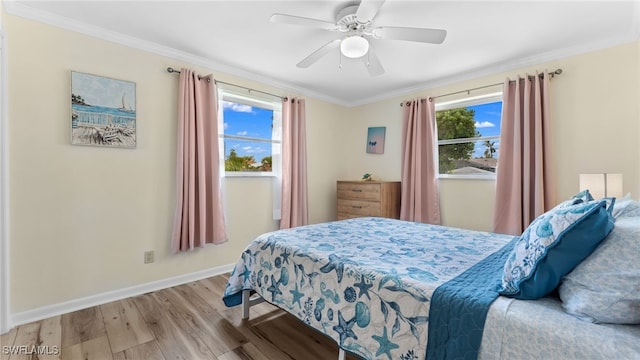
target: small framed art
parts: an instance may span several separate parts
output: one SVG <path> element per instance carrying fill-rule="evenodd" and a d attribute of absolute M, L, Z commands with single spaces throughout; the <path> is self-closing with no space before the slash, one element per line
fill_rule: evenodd
<path fill-rule="evenodd" d="M 136 148 L 136 84 L 130 81 L 120 80 L 78 72 L 71 71 L 71 143 L 75 145 L 90 145 L 107 147 Z"/>
<path fill-rule="evenodd" d="M 385 139 L 386 127 L 369 127 L 368 130 L 366 151 L 367 153 L 376 154 L 384 154 L 384 145 Z"/>

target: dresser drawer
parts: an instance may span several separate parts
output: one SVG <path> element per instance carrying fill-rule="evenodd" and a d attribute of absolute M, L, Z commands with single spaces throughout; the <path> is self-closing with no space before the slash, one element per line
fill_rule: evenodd
<path fill-rule="evenodd" d="M 359 217 L 371 216 L 378 217 L 399 218 L 400 192 L 400 182 L 370 181 L 337 181 L 337 203 L 336 216 L 338 220 Z"/>
<path fill-rule="evenodd" d="M 356 215 L 361 216 L 380 216 L 381 212 L 380 203 L 378 202 L 365 201 L 346 199 L 337 199 L 337 209 L 338 213 L 347 213 Z"/>
<path fill-rule="evenodd" d="M 367 200 L 374 201 L 380 201 L 381 197 L 381 188 L 380 183 L 368 183 L 346 182 L 338 182 L 337 187 L 337 197 L 340 199 Z"/>

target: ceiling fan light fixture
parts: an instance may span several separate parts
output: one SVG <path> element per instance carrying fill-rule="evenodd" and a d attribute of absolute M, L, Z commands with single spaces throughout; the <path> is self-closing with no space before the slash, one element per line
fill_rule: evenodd
<path fill-rule="evenodd" d="M 347 36 L 340 44 L 341 53 L 345 56 L 351 58 L 358 58 L 364 56 L 368 52 L 369 48 L 369 43 L 364 37 L 357 35 Z"/>

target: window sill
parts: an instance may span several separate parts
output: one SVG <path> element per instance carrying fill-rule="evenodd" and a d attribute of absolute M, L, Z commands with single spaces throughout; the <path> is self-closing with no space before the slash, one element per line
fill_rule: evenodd
<path fill-rule="evenodd" d="M 272 172 L 225 172 L 224 177 L 232 178 L 245 177 L 276 177 L 276 175 Z"/>
<path fill-rule="evenodd" d="M 496 176 L 495 174 L 487 175 L 454 175 L 444 174 L 440 174 L 436 177 L 439 179 L 444 179 L 465 180 L 491 180 L 495 181 L 496 180 Z"/>

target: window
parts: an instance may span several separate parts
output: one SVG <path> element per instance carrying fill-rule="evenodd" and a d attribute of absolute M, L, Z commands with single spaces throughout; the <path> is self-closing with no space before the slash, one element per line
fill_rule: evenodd
<path fill-rule="evenodd" d="M 221 132 L 224 160 L 225 172 L 227 176 L 255 176 L 274 175 L 280 169 L 281 110 L 281 104 L 258 98 L 235 94 L 221 89 L 221 102 L 222 106 L 219 115 L 222 126 Z"/>
<path fill-rule="evenodd" d="M 499 154 L 499 142 L 501 123 L 502 93 L 495 93 L 476 97 L 436 104 L 436 120 L 437 126 L 439 171 L 440 177 L 494 178 Z"/>

